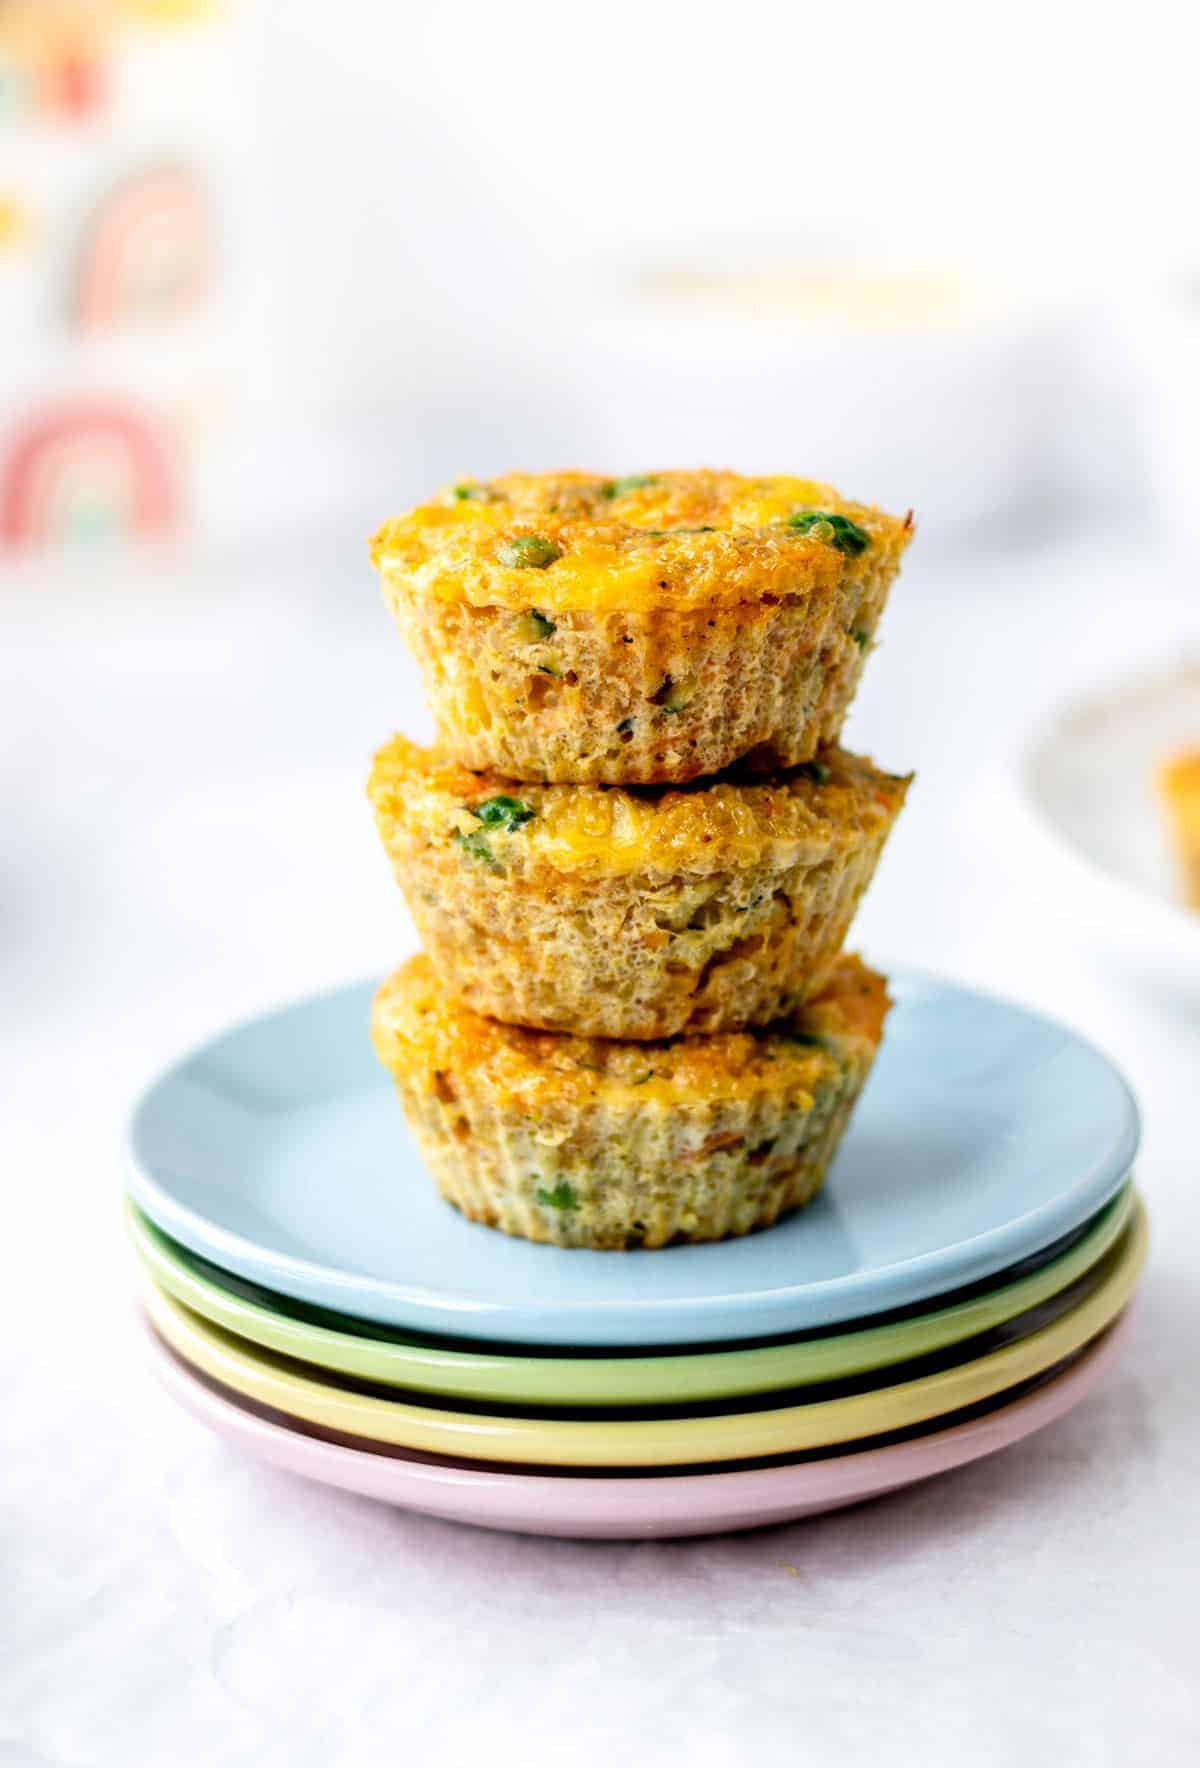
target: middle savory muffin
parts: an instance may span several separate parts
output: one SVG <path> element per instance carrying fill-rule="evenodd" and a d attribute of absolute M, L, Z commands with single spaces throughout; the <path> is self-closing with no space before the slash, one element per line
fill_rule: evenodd
<path fill-rule="evenodd" d="M 884 980 L 853 957 L 842 956 L 820 995 L 792 1016 L 764 1030 L 644 1044 L 561 1036 L 498 1023 L 462 1008 L 444 990 L 427 958 L 413 958 L 384 985 L 373 1004 L 372 1033 L 378 1056 L 395 1080 L 406 1116 L 444 1197 L 472 1219 L 530 1240 L 597 1249 L 658 1248 L 675 1240 L 712 1241 L 766 1227 L 816 1196 L 874 1060 L 889 1006 Z"/>
<path fill-rule="evenodd" d="M 839 749 L 769 781 L 720 779 L 677 788 L 520 785 L 473 771 L 397 736 L 376 757 L 369 784 L 380 833 L 442 987 L 475 1011 L 512 1024 L 605 1038 L 643 1040 L 735 1030 L 775 1020 L 819 990 L 830 972 L 912 777 L 890 775 Z"/>

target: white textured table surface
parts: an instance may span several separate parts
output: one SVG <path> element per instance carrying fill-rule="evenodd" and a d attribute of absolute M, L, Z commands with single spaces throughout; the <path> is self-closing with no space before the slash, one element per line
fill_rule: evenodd
<path fill-rule="evenodd" d="M 1065 1423 L 996 1459 L 861 1509 L 764 1533 L 677 1544 L 583 1545 L 486 1535 L 321 1490 L 250 1464 L 170 1407 L 141 1366 L 116 1204 L 122 1119 L 131 1093 L 178 1047 L 278 997 L 384 967 L 409 938 L 370 828 L 361 789 L 368 750 L 396 723 L 421 728 L 415 683 L 362 570 L 311 560 L 128 603 L 0 587 L 0 1016 L 6 1228 L 0 1253 L 0 1387 L 6 1442 L 0 1465 L 0 1766 L 342 1768 L 378 1763 L 731 1764 L 1185 1764 L 1200 1755 L 1200 1442 L 1195 1093 L 1200 1072 L 1200 1004 L 1151 995 L 1087 947 L 990 822 L 987 778 L 1025 727 L 1064 690 L 1129 664 L 1130 602 L 1147 657 L 1168 654 L 1196 604 L 1117 546 L 1087 552 L 1016 553 L 959 569 L 912 560 L 850 732 L 852 742 L 921 777 L 859 926 L 866 951 L 960 974 L 1058 1012 L 1108 1046 L 1137 1084 L 1148 1119 L 1141 1173 L 1156 1236 L 1130 1352 L 1119 1374 Z"/>

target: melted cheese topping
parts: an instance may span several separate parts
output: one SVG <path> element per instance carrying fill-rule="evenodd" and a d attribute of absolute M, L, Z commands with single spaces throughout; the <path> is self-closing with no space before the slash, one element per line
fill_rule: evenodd
<path fill-rule="evenodd" d="M 489 1089 L 499 1107 L 545 1108 L 561 1104 L 577 1108 L 595 1104 L 637 1109 L 647 1105 L 710 1104 L 776 1093 L 807 1107 L 818 1089 L 840 1077 L 846 1065 L 865 1060 L 879 1044 L 890 1003 L 884 979 L 853 956 L 842 956 L 822 994 L 788 1019 L 766 1031 L 717 1034 L 643 1044 L 575 1037 L 502 1024 L 457 1005 L 439 986 L 427 957 L 412 958 L 381 987 L 373 1007 L 372 1036 L 381 1061 L 390 1069 L 422 1072 L 432 1088 L 438 1077 L 472 1074 Z"/>
<path fill-rule="evenodd" d="M 844 577 L 894 568 L 912 533 L 911 513 L 902 520 L 844 499 L 826 484 L 789 476 L 744 477 L 727 471 L 663 471 L 624 481 L 578 472 L 535 475 L 519 474 L 447 488 L 438 499 L 384 525 L 372 540 L 372 560 L 388 583 L 422 597 L 515 609 L 628 612 L 799 597 L 835 585 Z M 847 557 L 827 539 L 789 527 L 790 516 L 812 510 L 847 516 L 870 536 L 865 552 Z M 550 542 L 560 555 L 542 569 L 503 563 L 505 546 L 533 534 Z"/>
<path fill-rule="evenodd" d="M 374 759 L 368 790 L 382 824 L 397 826 L 429 842 L 447 842 L 482 830 L 498 863 L 542 864 L 560 873 L 623 874 L 645 869 L 706 875 L 733 869 L 823 860 L 860 843 L 864 835 L 890 825 L 901 809 L 912 777 L 883 774 L 868 760 L 837 749 L 824 751 L 819 768 L 800 768 L 761 783 L 724 780 L 670 788 L 630 788 L 596 785 L 515 785 L 494 775 L 473 773 L 437 750 L 426 750 L 398 735 Z M 514 796 L 534 814 L 513 831 L 484 827 L 472 809 L 497 796 Z"/>

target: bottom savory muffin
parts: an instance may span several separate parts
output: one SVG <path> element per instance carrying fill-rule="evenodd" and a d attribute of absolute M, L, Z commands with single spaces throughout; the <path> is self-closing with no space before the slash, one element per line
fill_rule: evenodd
<path fill-rule="evenodd" d="M 502 1024 L 465 1009 L 440 985 L 427 958 L 413 958 L 386 982 L 375 999 L 371 1029 L 377 1053 L 395 1080 L 408 1121 L 444 1197 L 471 1219 L 534 1241 L 597 1249 L 658 1248 L 675 1241 L 712 1241 L 766 1227 L 816 1196 L 870 1070 L 890 1005 L 884 980 L 854 957 L 843 956 L 820 994 L 787 1018 L 760 1030 L 642 1044 L 567 1036 Z"/>

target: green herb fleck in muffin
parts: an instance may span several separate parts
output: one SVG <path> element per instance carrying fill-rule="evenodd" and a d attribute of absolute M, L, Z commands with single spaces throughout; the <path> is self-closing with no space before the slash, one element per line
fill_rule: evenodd
<path fill-rule="evenodd" d="M 546 536 L 532 534 L 520 536 L 502 545 L 497 552 L 498 562 L 505 567 L 523 569 L 545 569 L 562 556 L 562 549 Z"/>
<path fill-rule="evenodd" d="M 856 523 L 841 514 L 808 510 L 795 512 L 787 524 L 799 532 L 813 535 L 848 556 L 857 556 L 864 552 L 870 544 L 870 535 Z"/>

